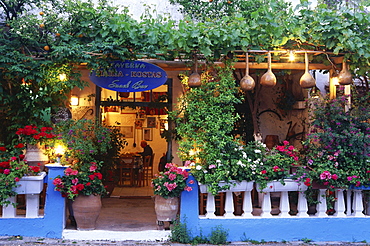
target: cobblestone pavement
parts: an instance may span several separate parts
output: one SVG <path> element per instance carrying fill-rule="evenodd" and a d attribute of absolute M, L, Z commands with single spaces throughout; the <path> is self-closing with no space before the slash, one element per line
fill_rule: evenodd
<path fill-rule="evenodd" d="M 8 236 L 0 236 L 0 245 L 14 246 L 23 245 L 27 246 L 36 245 L 68 246 L 75 245 L 81 246 L 94 245 L 92 246 L 99 245 L 116 245 L 121 246 L 125 245 L 142 246 L 146 245 L 151 246 L 161 245 L 164 246 L 192 246 L 189 244 L 183 244 L 168 242 L 159 242 L 137 241 L 110 241 L 96 240 L 92 241 L 84 240 L 68 240 L 60 239 L 38 238 L 30 237 Z M 267 246 L 312 246 L 316 245 L 321 246 L 329 245 L 334 246 L 370 246 L 370 244 L 363 242 L 305 242 L 307 243 L 299 241 L 295 242 L 268 242 L 264 243 L 258 242 L 253 243 L 251 242 L 234 242 L 226 245 L 231 246 L 254 245 Z M 209 244 L 198 244 L 200 246 L 211 245 Z"/>

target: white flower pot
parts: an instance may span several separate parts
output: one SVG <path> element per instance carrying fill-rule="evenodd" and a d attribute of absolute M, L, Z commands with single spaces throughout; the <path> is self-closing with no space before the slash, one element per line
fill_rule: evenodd
<path fill-rule="evenodd" d="M 19 194 L 39 194 L 43 190 L 43 186 L 44 182 L 43 182 L 45 175 L 46 177 L 46 172 L 41 172 L 39 175 L 35 176 L 26 176 L 22 177 L 18 183 L 17 183 L 19 186 L 15 188 L 15 192 L 16 192 Z"/>
<path fill-rule="evenodd" d="M 301 182 L 297 182 L 291 179 L 286 179 L 284 180 L 285 184 L 284 186 L 280 181 L 274 181 L 267 183 L 267 187 L 262 190 L 262 192 L 273 192 L 292 191 L 303 191 L 307 190 L 308 187 L 302 183 Z M 257 183 L 257 190 L 260 191 L 260 187 Z"/>
<path fill-rule="evenodd" d="M 228 184 L 232 185 L 231 186 L 230 188 L 229 191 L 236 192 L 249 191 L 251 191 L 253 188 L 254 181 L 247 182 L 249 181 L 240 181 L 242 182 L 232 180 L 228 183 L 224 182 L 219 182 L 219 186 L 222 187 Z M 207 185 L 204 185 L 199 183 L 200 191 L 202 193 L 207 193 L 208 191 Z M 228 191 L 228 190 L 222 190 L 218 192 L 224 192 Z"/>

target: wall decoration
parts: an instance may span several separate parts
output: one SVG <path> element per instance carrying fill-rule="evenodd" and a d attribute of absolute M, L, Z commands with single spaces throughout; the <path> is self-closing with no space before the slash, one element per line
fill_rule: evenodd
<path fill-rule="evenodd" d="M 156 128 L 156 117 L 147 117 L 147 128 Z"/>
<path fill-rule="evenodd" d="M 135 137 L 133 135 L 133 130 L 134 132 L 133 126 L 120 126 L 120 132 L 125 135 L 123 136 L 126 138 L 131 138 Z"/>
<path fill-rule="evenodd" d="M 144 120 L 140 119 L 136 119 L 135 122 L 135 129 L 142 129 L 143 128 L 143 124 Z"/>
<path fill-rule="evenodd" d="M 143 140 L 150 141 L 154 140 L 153 139 L 153 133 L 151 128 L 143 128 Z"/>

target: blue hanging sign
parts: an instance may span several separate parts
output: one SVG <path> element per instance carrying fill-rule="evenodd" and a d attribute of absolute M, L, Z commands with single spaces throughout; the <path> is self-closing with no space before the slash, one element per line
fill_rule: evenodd
<path fill-rule="evenodd" d="M 92 70 L 89 77 L 93 83 L 103 88 L 115 91 L 122 92 L 137 92 L 151 90 L 160 86 L 164 84 L 167 79 L 167 75 L 165 71 L 161 68 L 153 64 L 148 63 L 140 61 L 116 61 L 111 63 L 111 67 L 107 69 L 102 69 Z"/>

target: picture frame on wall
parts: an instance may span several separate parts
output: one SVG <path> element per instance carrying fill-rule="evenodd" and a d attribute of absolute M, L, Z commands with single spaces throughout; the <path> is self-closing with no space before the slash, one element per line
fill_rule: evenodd
<path fill-rule="evenodd" d="M 143 128 L 143 140 L 150 141 L 154 140 L 153 139 L 153 133 L 151 128 Z"/>
<path fill-rule="evenodd" d="M 120 131 L 124 136 L 126 138 L 131 138 L 135 137 L 133 135 L 134 131 L 133 133 L 134 129 L 133 129 L 134 127 L 132 126 L 120 126 Z"/>
<path fill-rule="evenodd" d="M 156 117 L 147 117 L 147 128 L 156 128 Z"/>

